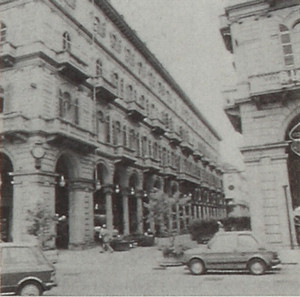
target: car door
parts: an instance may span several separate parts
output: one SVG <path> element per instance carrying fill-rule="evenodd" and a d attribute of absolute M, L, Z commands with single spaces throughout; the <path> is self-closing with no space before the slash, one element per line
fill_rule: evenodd
<path fill-rule="evenodd" d="M 243 269 L 246 268 L 246 265 L 249 259 L 258 252 L 259 244 L 255 238 L 250 234 L 239 234 L 237 240 L 237 252 L 236 256 L 237 260 L 237 265 L 239 269 Z"/>
<path fill-rule="evenodd" d="M 16 281 L 14 277 L 14 272 L 15 270 L 12 261 L 9 247 L 1 247 L 1 292 L 9 292 L 13 291 L 16 286 Z"/>
<path fill-rule="evenodd" d="M 212 269 L 233 269 L 235 265 L 235 258 L 237 242 L 237 238 L 235 234 L 225 233 L 221 233 L 211 240 L 208 245 L 208 249 L 206 257 L 206 262 L 207 268 Z"/>

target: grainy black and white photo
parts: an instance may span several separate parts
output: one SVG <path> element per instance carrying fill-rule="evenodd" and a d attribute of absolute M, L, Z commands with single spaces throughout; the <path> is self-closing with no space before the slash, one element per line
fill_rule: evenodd
<path fill-rule="evenodd" d="M 0 0 L 0 188 L 1 260 L 0 295 L 43 296 L 299 296 L 300 254 L 300 0 Z"/>

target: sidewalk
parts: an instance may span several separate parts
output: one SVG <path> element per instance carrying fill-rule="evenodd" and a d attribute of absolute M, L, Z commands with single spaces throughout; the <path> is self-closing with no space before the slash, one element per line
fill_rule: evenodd
<path fill-rule="evenodd" d="M 298 246 L 297 248 L 293 249 L 287 249 L 278 251 L 279 258 L 281 259 L 282 263 L 282 264 L 287 265 L 294 265 L 299 264 L 300 266 L 300 250 Z"/>

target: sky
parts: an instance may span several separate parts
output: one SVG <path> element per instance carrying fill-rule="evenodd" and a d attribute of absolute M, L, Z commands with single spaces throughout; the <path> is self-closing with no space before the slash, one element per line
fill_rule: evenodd
<path fill-rule="evenodd" d="M 233 59 L 232 54 L 227 51 L 223 42 L 219 29 L 220 25 L 219 16 L 224 13 L 224 7 L 228 4 L 228 0 L 110 0 L 111 3 L 124 18 L 131 28 L 135 30 L 140 39 L 145 42 L 149 50 L 153 53 L 205 117 L 218 132 L 222 138 L 221 151 L 223 162 L 230 163 L 243 170 L 243 163 L 238 147 L 242 146 L 243 139 L 241 135 L 235 132 L 223 110 L 224 102 L 222 91 L 227 86 L 234 85 L 236 78 L 232 65 Z"/>

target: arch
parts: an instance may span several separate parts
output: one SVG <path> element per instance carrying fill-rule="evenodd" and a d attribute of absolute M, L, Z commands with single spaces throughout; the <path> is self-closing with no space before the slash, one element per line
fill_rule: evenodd
<path fill-rule="evenodd" d="M 291 112 L 285 117 L 284 118 L 279 126 L 278 133 L 278 139 L 279 141 L 283 141 L 287 140 L 286 135 L 289 126 L 293 120 L 293 119 L 297 117 L 297 115 L 300 115 L 300 104 L 298 107 L 290 108 Z"/>
<path fill-rule="evenodd" d="M 70 51 L 71 49 L 71 37 L 69 32 L 65 31 L 62 36 L 63 40 L 63 50 L 66 51 Z"/>
<path fill-rule="evenodd" d="M 1 197 L 0 201 L 1 205 L 1 240 L 5 242 L 11 241 L 13 240 L 12 236 L 13 214 L 13 188 L 12 179 L 9 173 L 13 172 L 13 164 L 9 156 L 1 151 L 0 156 L 1 179 Z"/>

